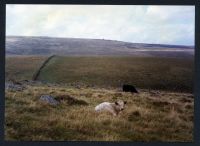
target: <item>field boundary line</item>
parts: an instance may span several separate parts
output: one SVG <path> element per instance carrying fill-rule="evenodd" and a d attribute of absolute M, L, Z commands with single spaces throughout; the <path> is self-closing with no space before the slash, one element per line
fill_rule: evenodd
<path fill-rule="evenodd" d="M 52 58 L 56 56 L 57 55 L 52 55 L 48 57 L 42 64 L 39 68 L 37 71 L 36 69 L 36 71 L 33 75 L 32 80 L 35 81 L 36 81 L 39 76 L 41 71 Z"/>

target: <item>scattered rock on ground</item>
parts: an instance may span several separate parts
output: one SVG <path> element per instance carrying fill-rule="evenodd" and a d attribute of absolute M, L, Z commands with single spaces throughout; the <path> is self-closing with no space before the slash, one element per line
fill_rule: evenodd
<path fill-rule="evenodd" d="M 15 84 L 12 82 L 6 82 L 5 84 L 5 88 L 6 90 L 15 91 L 21 91 L 25 89 L 26 87 L 21 84 Z"/>
<path fill-rule="evenodd" d="M 45 102 L 51 105 L 57 105 L 60 103 L 58 101 L 54 99 L 55 98 L 49 95 L 42 95 L 40 98 L 40 100 Z"/>

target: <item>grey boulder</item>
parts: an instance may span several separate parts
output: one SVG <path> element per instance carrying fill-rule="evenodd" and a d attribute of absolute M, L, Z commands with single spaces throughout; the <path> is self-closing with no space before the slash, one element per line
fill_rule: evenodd
<path fill-rule="evenodd" d="M 51 105 L 57 105 L 60 103 L 58 101 L 54 99 L 55 98 L 49 95 L 43 95 L 40 97 L 40 101 L 43 101 Z"/>

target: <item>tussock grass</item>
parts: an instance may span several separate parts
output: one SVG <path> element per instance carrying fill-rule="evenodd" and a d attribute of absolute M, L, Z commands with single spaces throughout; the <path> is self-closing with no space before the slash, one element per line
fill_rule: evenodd
<path fill-rule="evenodd" d="M 66 140 L 74 141 L 78 140 L 83 141 L 158 141 L 189 142 L 193 141 L 194 98 L 192 94 L 193 86 L 193 71 L 194 73 L 193 59 L 162 58 L 140 57 L 64 57 L 59 56 L 52 58 L 40 72 L 39 80 L 47 82 L 58 83 L 54 86 L 45 84 L 32 85 L 27 84 L 25 90 L 21 91 L 6 91 L 5 126 L 5 140 L 40 141 L 57 140 L 61 141 Z M 6 58 L 6 78 L 18 80 L 31 79 L 34 73 L 47 57 L 39 57 L 33 56 L 31 57 L 10 57 Z M 124 111 L 115 117 L 108 113 L 94 113 L 95 106 L 104 101 L 113 102 L 119 99 L 127 101 L 126 107 Z M 61 103 L 57 106 L 52 106 L 40 101 L 39 97 L 48 93 Z M 124 93 L 118 88 L 125 84 L 134 84 L 138 88 L 139 94 Z"/>
<path fill-rule="evenodd" d="M 194 101 L 191 94 L 187 93 L 181 93 L 158 91 L 141 90 L 140 94 L 134 94 L 121 92 L 117 89 L 87 88 L 82 87 L 79 89 L 72 87 L 58 86 L 60 87 L 49 87 L 44 85 L 42 86 L 29 86 L 23 91 L 11 92 L 6 90 L 6 101 L 5 124 L 5 136 L 6 140 L 21 140 L 25 141 L 34 140 L 40 141 L 53 140 L 66 140 L 75 141 L 73 140 L 88 141 L 185 141 L 189 142 L 193 141 L 193 107 Z M 113 102 L 118 99 L 127 100 L 127 105 L 124 111 L 115 117 L 108 113 L 95 113 L 94 110 L 95 106 L 100 103 L 106 101 Z M 50 94 L 58 99 L 62 97 L 66 101 L 57 106 L 52 106 L 39 101 L 39 97 L 44 94 Z M 88 104 L 69 104 L 68 99 L 75 101 L 83 101 Z"/>

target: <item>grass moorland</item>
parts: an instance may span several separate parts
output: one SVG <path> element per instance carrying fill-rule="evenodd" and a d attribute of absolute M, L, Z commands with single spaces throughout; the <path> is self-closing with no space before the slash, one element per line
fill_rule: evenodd
<path fill-rule="evenodd" d="M 139 88 L 150 89 L 157 89 L 173 91 L 189 92 L 192 93 L 193 87 L 193 77 L 194 67 L 192 59 L 163 58 L 147 57 L 65 57 L 57 56 L 52 59 L 41 72 L 38 80 L 47 81 L 53 83 L 62 83 L 77 84 L 92 85 L 100 87 L 120 87 L 124 84 L 132 84 Z"/>
<path fill-rule="evenodd" d="M 39 80 L 55 83 L 59 83 L 56 85 L 52 84 L 28 84 L 26 89 L 21 91 L 14 91 L 6 90 L 5 125 L 5 140 L 52 140 L 111 141 L 185 141 L 189 142 L 193 141 L 193 121 L 194 99 L 192 94 L 193 68 L 193 60 L 161 58 L 142 58 L 120 57 L 54 57 L 41 71 Z M 17 80 L 21 80 L 25 79 L 30 80 L 35 72 L 41 65 L 46 58 L 30 58 L 26 57 L 21 59 L 19 58 L 7 58 L 6 63 L 6 73 L 8 78 L 13 78 Z M 114 117 L 108 113 L 95 114 L 94 107 L 98 104 L 105 101 L 115 101 L 118 99 L 127 100 L 127 108 L 118 116 Z M 52 106 L 44 103 L 39 100 L 40 96 L 45 94 L 54 96 L 57 99 L 64 96 L 64 100 L 57 106 Z M 128 83 L 136 85 L 139 90 L 139 94 L 123 93 L 120 88 L 123 83 Z M 68 95 L 89 104 L 83 105 L 78 102 L 73 103 L 68 101 Z M 74 87 L 74 83 L 81 85 Z M 93 86 L 83 86 L 85 85 L 95 85 Z M 67 83 L 65 85 L 60 83 Z"/>
<path fill-rule="evenodd" d="M 22 92 L 16 92 L 6 91 L 5 134 L 6 140 L 22 140 L 26 141 L 33 140 L 60 140 L 103 141 L 185 141 L 189 142 L 193 141 L 193 107 L 194 101 L 191 94 L 187 93 L 183 93 L 152 91 L 140 90 L 139 94 L 124 93 L 116 89 L 90 88 L 82 88 L 78 89 L 73 87 L 55 86 L 50 86 L 45 85 L 41 86 L 28 86 L 27 89 Z M 94 107 L 98 104 L 105 101 L 115 101 L 118 99 L 126 100 L 128 102 L 125 110 L 118 116 L 114 117 L 108 113 L 104 113 L 98 114 L 94 112 Z M 48 94 L 53 96 L 58 99 L 61 95 L 64 99 L 59 106 L 51 106 L 39 101 L 39 97 L 44 94 Z M 67 102 L 67 97 L 70 96 L 88 103 L 88 105 L 81 105 Z"/>
<path fill-rule="evenodd" d="M 31 80 L 35 72 L 42 64 L 47 58 L 46 56 L 16 56 L 12 57 L 12 56 L 10 57 L 6 57 L 6 62 L 5 66 L 6 74 L 5 72 L 6 79 L 23 80 Z"/>

